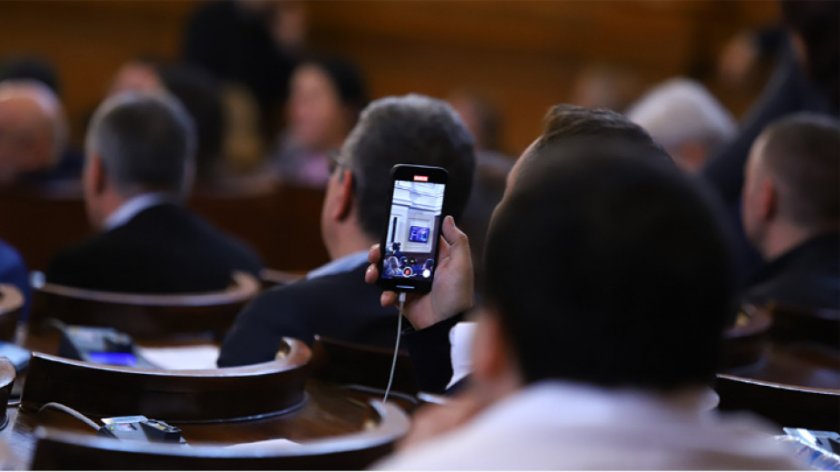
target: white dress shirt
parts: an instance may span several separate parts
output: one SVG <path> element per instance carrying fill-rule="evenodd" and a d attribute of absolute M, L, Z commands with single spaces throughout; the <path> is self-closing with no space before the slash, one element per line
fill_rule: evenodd
<path fill-rule="evenodd" d="M 608 390 L 573 383 L 544 382 L 529 387 L 497 403 L 460 428 L 400 453 L 378 464 L 377 468 L 388 470 L 456 470 L 623 469 L 790 469 L 803 468 L 787 447 L 772 438 L 773 431 L 756 419 L 744 416 L 722 417 L 717 413 L 705 411 L 705 397 L 691 393 L 665 397 L 633 390 Z"/>
<path fill-rule="evenodd" d="M 368 250 L 362 250 L 334 260 L 311 271 L 307 274 L 306 278 L 309 279 L 351 271 L 367 261 L 368 254 Z"/>
<path fill-rule="evenodd" d="M 145 193 L 131 198 L 108 216 L 103 227 L 106 231 L 114 229 L 127 223 L 140 213 L 149 208 L 170 201 L 171 197 L 167 194 L 162 192 L 157 192 L 153 193 Z"/>

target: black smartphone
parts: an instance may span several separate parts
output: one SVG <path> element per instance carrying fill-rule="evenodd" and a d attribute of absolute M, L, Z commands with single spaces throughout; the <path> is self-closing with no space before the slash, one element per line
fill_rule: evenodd
<path fill-rule="evenodd" d="M 381 241 L 382 256 L 379 265 L 380 275 L 378 283 L 383 289 L 401 292 L 428 293 L 431 289 L 437 263 L 439 242 L 448 174 L 444 168 L 401 164 L 392 168 L 392 187 L 389 204 L 390 209 L 388 222 Z"/>

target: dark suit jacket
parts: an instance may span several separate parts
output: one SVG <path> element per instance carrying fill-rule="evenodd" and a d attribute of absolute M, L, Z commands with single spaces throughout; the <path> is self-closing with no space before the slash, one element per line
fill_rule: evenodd
<path fill-rule="evenodd" d="M 312 344 L 316 334 L 354 343 L 393 348 L 395 341 L 398 311 L 393 308 L 382 308 L 379 303 L 381 292 L 379 287 L 363 282 L 367 262 L 350 271 L 305 280 L 289 285 L 275 288 L 261 295 L 240 313 L 234 325 L 224 341 L 218 362 L 219 367 L 244 365 L 268 361 L 274 358 L 283 336 L 296 338 Z M 420 351 L 421 355 L 411 357 L 421 389 L 428 391 L 442 391 L 451 376 L 448 346 L 448 327 L 436 330 L 416 332 L 408 327 L 403 332 L 403 341 L 410 351 Z"/>
<path fill-rule="evenodd" d="M 745 302 L 763 304 L 773 301 L 789 305 L 812 308 L 831 308 L 840 309 L 840 233 L 834 233 L 813 238 L 767 264 L 746 292 L 743 298 Z"/>
<path fill-rule="evenodd" d="M 236 270 L 249 272 L 258 275 L 262 265 L 257 255 L 241 243 L 217 230 L 198 216 L 178 205 L 163 203 L 143 210 L 125 224 L 100 234 L 74 247 L 66 249 L 55 256 L 49 265 L 46 274 L 47 281 L 81 288 L 138 293 L 179 293 L 220 291 L 230 285 L 232 272 Z"/>

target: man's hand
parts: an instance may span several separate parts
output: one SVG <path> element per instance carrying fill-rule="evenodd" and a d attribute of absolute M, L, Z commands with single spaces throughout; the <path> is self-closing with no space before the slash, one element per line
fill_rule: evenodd
<path fill-rule="evenodd" d="M 474 305 L 474 274 L 468 238 L 455 224 L 452 216 L 446 216 L 443 221 L 438 258 L 431 293 L 407 297 L 404 315 L 416 329 L 423 329 L 467 310 Z M 375 284 L 379 276 L 379 264 L 381 257 L 381 250 L 378 244 L 371 248 L 368 259 L 371 264 L 365 273 L 365 281 L 370 284 Z M 392 291 L 384 291 L 381 297 L 382 307 L 396 305 L 398 295 Z"/>

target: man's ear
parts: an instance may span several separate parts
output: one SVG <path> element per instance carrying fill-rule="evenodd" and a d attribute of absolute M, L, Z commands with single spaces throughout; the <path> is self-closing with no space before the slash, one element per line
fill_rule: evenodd
<path fill-rule="evenodd" d="M 101 195 L 105 190 L 108 184 L 107 181 L 106 171 L 100 155 L 92 155 L 88 163 L 89 168 L 90 188 L 94 195 Z"/>
<path fill-rule="evenodd" d="M 333 213 L 333 218 L 338 221 L 346 219 L 350 214 L 352 210 L 355 196 L 354 193 L 354 176 L 351 170 L 343 169 L 338 184 L 337 200 L 337 205 L 335 205 Z"/>
<path fill-rule="evenodd" d="M 759 207 L 759 214 L 762 220 L 767 221 L 773 220 L 778 212 L 778 184 L 771 178 L 766 178 L 761 184 L 759 191 L 759 197 L 758 201 Z"/>

